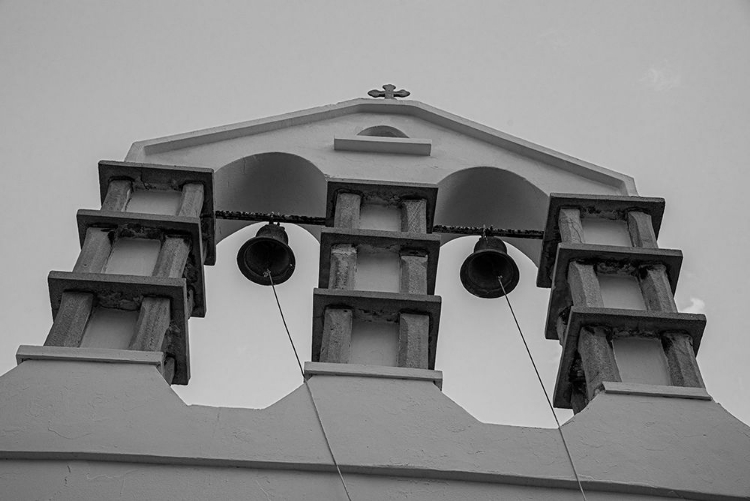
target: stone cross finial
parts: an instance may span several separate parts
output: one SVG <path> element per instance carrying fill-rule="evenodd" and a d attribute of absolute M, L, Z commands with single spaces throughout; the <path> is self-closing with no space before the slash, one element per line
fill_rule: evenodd
<path fill-rule="evenodd" d="M 368 95 L 374 98 L 382 97 L 386 99 L 395 99 L 398 97 L 404 98 L 409 96 L 410 92 L 406 90 L 402 89 L 395 91 L 396 87 L 391 84 L 384 84 L 383 87 L 383 91 L 374 89 L 369 91 Z"/>

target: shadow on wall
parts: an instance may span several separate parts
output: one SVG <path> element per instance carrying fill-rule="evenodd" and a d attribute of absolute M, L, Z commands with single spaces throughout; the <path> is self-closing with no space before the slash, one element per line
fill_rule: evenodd
<path fill-rule="evenodd" d="M 439 186 L 435 219 L 435 224 L 466 226 L 491 226 L 504 229 L 544 229 L 548 210 L 549 196 L 526 179 L 514 173 L 494 167 L 474 167 L 456 172 L 446 177 L 437 184 Z M 541 249 L 541 240 L 536 240 L 510 238 L 506 240 L 527 256 L 538 266 Z M 459 236 L 444 234 L 442 244 Z"/>
<path fill-rule="evenodd" d="M 233 161 L 217 170 L 215 176 L 215 202 L 218 210 L 264 212 L 316 216 L 325 216 L 326 198 L 326 178 L 317 166 L 302 157 L 286 153 L 271 152 L 254 155 Z M 243 221 L 217 220 L 216 229 L 217 243 L 250 223 Z M 319 239 L 319 228 L 312 226 L 302 226 L 313 235 Z"/>

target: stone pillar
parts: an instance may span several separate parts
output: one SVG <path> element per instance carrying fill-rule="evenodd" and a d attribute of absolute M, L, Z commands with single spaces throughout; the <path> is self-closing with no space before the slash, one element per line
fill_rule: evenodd
<path fill-rule="evenodd" d="M 590 400 L 601 390 L 603 382 L 608 381 L 619 382 L 621 380 L 614 356 L 614 352 L 607 336 L 607 331 L 600 327 L 582 327 L 579 336 L 578 347 L 585 376 L 588 400 Z"/>
<path fill-rule="evenodd" d="M 398 363 L 399 367 L 428 369 L 428 337 L 430 325 L 429 317 L 426 315 L 422 315 L 406 313 L 399 314 L 399 356 Z"/>
<path fill-rule="evenodd" d="M 679 251 L 659 248 L 656 240 L 664 205 L 663 199 L 621 196 L 552 194 L 537 282 L 541 286 L 552 286 L 545 334 L 549 339 L 559 338 L 563 348 L 553 405 L 579 411 L 609 382 L 618 383 L 625 374 L 627 384 L 639 386 L 642 392 L 663 384 L 664 378 L 641 378 L 625 370 L 636 356 L 623 349 L 620 369 L 613 348 L 613 335 L 619 341 L 621 337 L 660 339 L 668 365 L 670 385 L 702 387 L 702 381 L 694 355 L 706 322 L 703 315 L 686 314 L 677 312 L 673 294 L 682 257 Z M 638 298 L 633 297 L 628 281 L 611 281 L 614 302 L 605 304 L 601 287 L 605 277 L 628 276 L 638 279 Z M 650 344 L 651 354 L 656 373 L 663 367 L 658 345 Z M 592 238 L 587 243 L 581 220 L 592 222 Z M 624 224 L 628 227 L 627 239 L 616 230 Z"/>
<path fill-rule="evenodd" d="M 427 205 L 426 200 L 422 199 L 410 200 L 412 199 L 402 200 L 401 215 L 401 229 L 403 232 L 420 233 L 427 233 L 427 213 L 426 215 Z"/>
<path fill-rule="evenodd" d="M 583 229 L 580 217 L 580 210 L 573 208 L 561 208 L 559 215 L 559 227 L 560 237 L 562 242 L 577 243 L 584 243 L 584 236 Z"/>
<path fill-rule="evenodd" d="M 407 251 L 402 251 L 400 255 L 400 292 L 406 294 L 427 294 L 427 277 L 428 259 L 426 255 L 420 255 L 420 253 L 414 253 Z"/>
<path fill-rule="evenodd" d="M 644 212 L 636 211 L 631 211 L 627 213 L 627 223 L 632 242 L 634 247 L 647 248 L 658 248 L 657 239 L 655 234 L 651 215 Z"/>
<path fill-rule="evenodd" d="M 189 362 L 187 358 L 187 319 L 192 313 L 204 314 L 203 267 L 208 251 L 212 254 L 214 249 L 212 192 L 213 170 L 190 167 L 165 166 L 123 162 L 101 161 L 99 165 L 102 200 L 101 210 L 79 210 L 77 216 L 81 237 L 81 252 L 72 272 L 51 272 L 48 280 L 55 319 L 45 344 L 49 346 L 80 347 L 83 340 L 88 345 L 120 349 L 124 340 L 129 351 L 166 351 L 163 375 L 170 382 L 186 385 L 189 378 Z M 160 243 L 158 256 L 153 271 L 148 275 L 106 272 L 117 238 L 147 238 Z M 109 338 L 110 324 L 97 324 L 89 333 L 98 344 L 84 340 L 87 324 L 98 309 L 138 311 L 128 343 L 127 330 Z M 138 212 L 127 212 L 135 191 L 144 192 L 151 190 L 175 196 L 177 186 L 181 187 L 178 207 L 171 213 L 143 206 Z M 119 322 L 121 312 L 110 311 L 106 321 Z M 118 252 L 131 252 L 126 247 Z"/>
<path fill-rule="evenodd" d="M 321 230 L 321 267 L 319 279 L 320 288 L 314 290 L 312 361 L 345 364 L 356 361 L 357 369 L 379 374 L 393 374 L 393 369 L 410 369 L 403 374 L 414 376 L 414 369 L 434 369 L 437 327 L 439 323 L 440 299 L 434 292 L 440 236 L 431 234 L 431 225 L 438 188 L 434 185 L 357 180 L 328 179 L 326 227 Z M 337 371 L 327 366 L 326 371 Z"/>
<path fill-rule="evenodd" d="M 334 213 L 334 226 L 340 228 L 359 229 L 360 218 L 361 196 L 353 193 L 339 193 L 337 196 Z"/>
<path fill-rule="evenodd" d="M 335 363 L 347 363 L 349 360 L 349 355 L 353 317 L 353 313 L 351 309 L 327 308 L 324 315 L 322 341 L 320 355 L 320 362 Z"/>
<path fill-rule="evenodd" d="M 662 335 L 662 344 L 667 358 L 672 385 L 676 386 L 705 388 L 705 386 L 695 356 L 692 339 L 689 335 L 681 332 L 670 332 Z"/>
<path fill-rule="evenodd" d="M 124 211 L 126 208 L 132 192 L 132 182 L 129 180 L 110 180 L 108 186 L 107 193 L 102 205 L 102 210 L 113 211 Z"/>
<path fill-rule="evenodd" d="M 67 292 L 62 295 L 59 310 L 44 344 L 44 346 L 52 346 L 77 347 L 81 344 L 87 323 L 92 311 L 94 303 L 94 297 L 93 293 Z"/>
<path fill-rule="evenodd" d="M 339 289 L 352 290 L 354 289 L 356 270 L 357 251 L 354 246 L 346 244 L 340 244 L 331 246 L 331 255 L 329 279 L 328 287 L 332 289 Z"/>

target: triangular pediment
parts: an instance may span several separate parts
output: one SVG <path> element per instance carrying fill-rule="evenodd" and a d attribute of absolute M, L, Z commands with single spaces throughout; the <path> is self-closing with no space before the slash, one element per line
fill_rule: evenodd
<path fill-rule="evenodd" d="M 431 156 L 412 159 L 415 166 L 430 165 L 433 173 L 416 172 L 404 175 L 406 181 L 437 182 L 453 171 L 480 166 L 513 169 L 518 162 L 510 162 L 504 157 L 510 156 L 560 172 L 588 189 L 570 190 L 567 182 L 553 188 L 549 191 L 633 195 L 637 194 L 632 177 L 554 151 L 417 101 L 355 99 L 332 105 L 323 106 L 281 115 L 136 142 L 132 146 L 125 160 L 139 162 L 190 165 L 217 169 L 243 156 L 262 153 L 281 152 L 299 155 L 314 163 L 328 176 L 359 177 L 356 172 L 328 172 L 326 162 L 319 166 L 320 153 L 331 154 L 335 138 L 374 137 L 368 130 L 381 127 L 390 128 L 405 134 L 409 139 L 398 138 L 398 133 L 392 134 L 396 142 L 431 141 L 432 147 Z M 453 166 L 441 165 L 440 157 L 453 162 Z"/>

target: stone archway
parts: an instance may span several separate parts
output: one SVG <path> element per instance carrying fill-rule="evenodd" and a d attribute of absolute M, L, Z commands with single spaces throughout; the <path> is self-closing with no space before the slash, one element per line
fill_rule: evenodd
<path fill-rule="evenodd" d="M 447 176 L 438 183 L 439 188 L 435 218 L 436 224 L 474 226 L 491 225 L 497 228 L 526 229 L 543 229 L 546 220 L 549 196 L 528 180 L 515 173 L 495 167 L 478 166 L 458 171 Z M 525 254 L 538 266 L 541 248 L 540 240 L 506 239 Z M 450 241 L 458 235 L 444 235 L 443 243 Z"/>
<path fill-rule="evenodd" d="M 215 202 L 217 209 L 224 209 L 236 211 L 267 212 L 321 216 L 325 215 L 326 178 L 319 168 L 308 160 L 296 155 L 277 152 L 268 152 L 241 158 L 218 169 L 215 174 Z M 244 221 L 216 220 L 216 239 L 217 243 L 250 223 Z M 312 226 L 303 226 L 317 238 L 319 234 L 319 228 Z"/>

